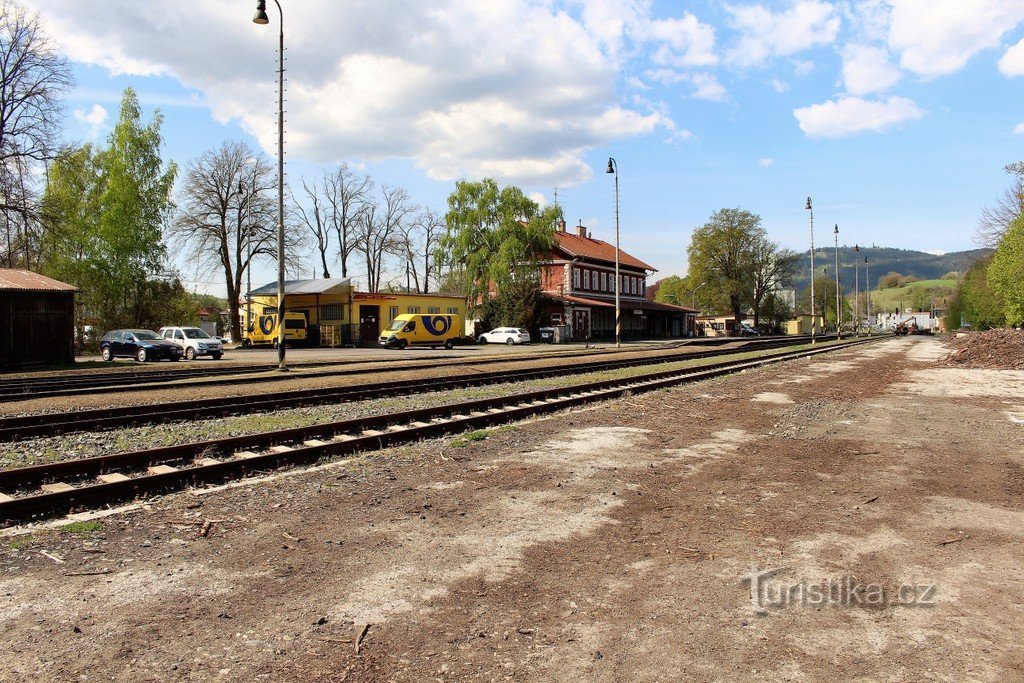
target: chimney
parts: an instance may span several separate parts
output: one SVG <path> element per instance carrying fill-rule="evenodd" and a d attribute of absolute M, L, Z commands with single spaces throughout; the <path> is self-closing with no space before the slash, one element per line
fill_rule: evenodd
<path fill-rule="evenodd" d="M 566 231 L 566 223 L 564 219 L 560 219 L 558 222 L 557 227 L 558 232 L 565 233 Z"/>
<path fill-rule="evenodd" d="M 587 237 L 587 227 L 583 226 L 581 220 L 576 227 L 576 234 L 581 237 Z"/>

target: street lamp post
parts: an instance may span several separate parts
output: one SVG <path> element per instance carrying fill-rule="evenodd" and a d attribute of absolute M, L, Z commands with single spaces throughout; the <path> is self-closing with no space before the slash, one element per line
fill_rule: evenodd
<path fill-rule="evenodd" d="M 278 251 L 278 299 L 277 306 L 279 371 L 287 371 L 285 335 L 285 265 L 284 242 L 284 152 L 283 148 L 284 130 L 283 92 L 284 88 L 284 54 L 283 12 L 279 0 L 273 0 L 278 7 L 280 20 L 279 45 L 279 91 L 278 124 L 278 227 L 277 233 Z M 266 0 L 258 0 L 253 22 L 259 25 L 269 24 L 269 18 L 266 12 Z"/>
<path fill-rule="evenodd" d="M 696 294 L 701 288 L 707 284 L 707 281 L 700 284 L 693 290 L 691 300 L 691 308 L 697 310 L 695 306 L 695 302 Z"/>
<path fill-rule="evenodd" d="M 866 281 L 865 285 L 866 295 L 866 311 L 868 319 L 868 331 L 870 336 L 872 323 L 871 322 L 871 294 L 869 274 L 869 265 L 868 258 L 865 256 L 864 263 L 865 261 Z"/>
<path fill-rule="evenodd" d="M 840 290 L 839 261 L 838 240 L 839 229 L 836 223 L 834 228 L 835 248 L 835 270 L 836 292 L 837 322 L 836 320 L 837 332 L 837 338 L 842 339 L 841 327 L 842 323 L 842 316 Z"/>
<path fill-rule="evenodd" d="M 859 309 L 859 245 L 854 245 L 855 256 L 854 260 L 855 266 L 855 316 L 854 331 L 856 336 L 859 336 L 859 326 L 860 322 Z"/>
<path fill-rule="evenodd" d="M 814 230 L 812 200 L 808 195 L 807 199 L 805 209 L 809 211 L 810 221 L 810 271 L 811 275 L 810 290 L 810 300 L 812 325 L 811 330 L 811 343 L 815 344 L 816 327 L 814 277 Z"/>
<path fill-rule="evenodd" d="M 615 200 L 615 339 L 616 347 L 620 347 L 621 343 L 621 321 L 620 298 L 620 267 L 619 244 L 619 195 L 617 163 L 613 158 L 609 157 L 606 173 L 614 174 Z"/>

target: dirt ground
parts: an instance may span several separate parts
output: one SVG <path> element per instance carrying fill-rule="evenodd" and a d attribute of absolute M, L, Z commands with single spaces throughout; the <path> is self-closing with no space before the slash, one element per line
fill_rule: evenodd
<path fill-rule="evenodd" d="M 1024 524 L 1024 372 L 940 368 L 944 351 L 935 339 L 906 337 L 658 393 L 644 394 L 490 432 L 488 438 L 456 448 L 452 439 L 432 441 L 202 493 L 186 492 L 70 528 L 0 538 L 0 625 L 5 651 L 0 680 L 398 680 L 1024 680 L 1024 583 L 1019 570 Z"/>

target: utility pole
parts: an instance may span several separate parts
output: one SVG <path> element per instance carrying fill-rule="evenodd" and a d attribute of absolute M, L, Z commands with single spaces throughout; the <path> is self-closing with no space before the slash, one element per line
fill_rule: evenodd
<path fill-rule="evenodd" d="M 810 219 L 810 266 L 811 280 L 810 284 L 811 328 L 811 343 L 815 344 L 816 327 L 815 304 L 814 270 L 814 230 L 812 201 L 810 195 L 807 198 L 805 209 L 809 211 Z"/>

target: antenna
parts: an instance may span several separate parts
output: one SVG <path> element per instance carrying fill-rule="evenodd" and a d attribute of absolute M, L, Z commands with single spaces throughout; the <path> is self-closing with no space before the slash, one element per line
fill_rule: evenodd
<path fill-rule="evenodd" d="M 559 207 L 559 191 L 564 191 L 565 188 L 554 187 L 553 190 L 554 200 L 554 204 Z"/>

